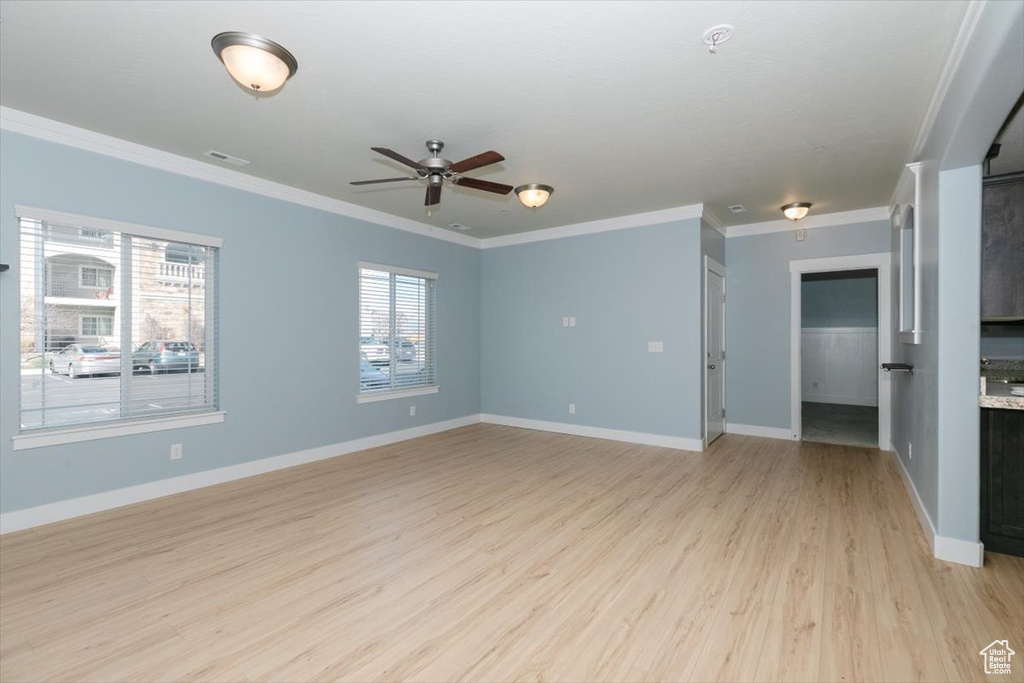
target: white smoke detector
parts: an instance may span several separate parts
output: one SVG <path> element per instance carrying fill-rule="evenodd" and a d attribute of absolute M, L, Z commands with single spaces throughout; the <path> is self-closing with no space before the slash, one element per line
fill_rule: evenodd
<path fill-rule="evenodd" d="M 702 40 L 704 44 L 709 46 L 710 53 L 714 53 L 717 46 L 730 39 L 734 31 L 734 26 L 727 24 L 719 24 L 708 29 L 704 32 Z"/>

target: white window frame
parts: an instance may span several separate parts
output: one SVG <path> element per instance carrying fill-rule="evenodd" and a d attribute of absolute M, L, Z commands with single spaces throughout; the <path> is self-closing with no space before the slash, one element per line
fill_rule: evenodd
<path fill-rule="evenodd" d="M 79 316 L 79 335 L 87 337 L 108 337 L 114 335 L 114 317 L 110 315 L 106 315 L 93 313 L 83 314 Z M 97 321 L 97 334 L 89 334 L 85 332 L 84 322 L 88 318 L 95 318 Z M 110 332 L 105 333 L 99 330 L 99 320 L 103 319 L 109 321 L 109 326 Z"/>
<path fill-rule="evenodd" d="M 220 423 L 225 419 L 226 411 L 220 409 L 212 411 L 163 415 L 155 417 L 125 418 L 105 423 L 92 423 L 67 427 L 40 428 L 22 432 L 11 437 L 12 447 L 14 451 L 57 445 Z M 107 232 L 124 232 L 139 237 L 196 244 L 208 247 L 222 248 L 224 243 L 222 238 L 101 218 L 72 214 L 29 206 L 17 205 L 13 208 L 17 218 L 67 225 L 84 225 Z M 19 345 L 11 345 L 15 352 L 20 352 Z M 21 411 L 19 390 L 19 416 Z"/>
<path fill-rule="evenodd" d="M 400 389 L 380 389 L 365 392 L 357 388 L 357 403 L 361 404 L 433 394 L 437 394 L 439 390 L 436 373 L 436 357 L 428 360 L 435 364 L 432 384 Z M 361 298 L 361 278 L 360 271 L 364 269 L 383 271 L 396 275 L 402 275 L 432 280 L 436 282 L 439 278 L 438 274 L 426 271 L 361 261 L 357 265 L 356 273 L 357 295 L 357 343 L 361 342 L 362 337 L 361 322 L 358 318 L 361 314 L 362 305 Z M 436 320 L 427 321 L 427 328 L 433 330 L 436 337 Z M 429 307 L 436 319 L 436 301 Z M 435 337 L 432 341 L 435 355 L 437 348 Z M 354 360 L 359 361 L 358 353 Z"/>
<path fill-rule="evenodd" d="M 83 264 L 79 266 L 79 287 L 84 289 L 105 290 L 113 286 L 115 274 L 114 268 L 106 266 L 92 265 L 87 265 Z M 109 273 L 110 284 L 103 286 L 98 284 L 94 285 L 85 284 L 84 274 L 86 270 L 91 270 L 96 271 L 96 276 L 95 281 L 98 283 L 100 279 L 99 274 L 100 271 L 105 271 Z"/>

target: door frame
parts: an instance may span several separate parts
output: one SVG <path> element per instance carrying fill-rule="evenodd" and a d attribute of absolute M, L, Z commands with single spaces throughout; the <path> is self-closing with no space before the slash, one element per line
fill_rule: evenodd
<path fill-rule="evenodd" d="M 703 290 L 702 313 L 703 343 L 701 347 L 701 368 L 703 407 L 703 435 L 704 447 L 708 446 L 708 424 L 709 418 L 708 409 L 707 352 L 710 329 L 708 324 L 709 316 L 707 301 L 708 291 L 708 271 L 714 272 L 722 278 L 722 290 L 723 294 L 722 309 L 722 347 L 724 355 L 726 347 L 726 325 L 725 321 L 726 305 L 725 295 L 727 287 L 726 267 L 709 256 L 705 254 L 703 266 Z M 724 412 L 726 404 L 726 369 L 728 364 L 726 360 L 723 364 L 722 375 L 722 403 Z M 727 417 L 723 417 L 723 434 L 727 432 Z"/>
<path fill-rule="evenodd" d="M 806 273 L 831 272 L 849 270 L 877 270 L 878 364 L 891 362 L 892 340 L 891 300 L 892 253 L 877 253 L 790 261 L 790 374 L 791 432 L 793 440 L 802 440 L 801 329 L 802 306 L 801 287 L 802 275 Z M 883 372 L 879 366 L 876 370 L 878 377 L 878 446 L 881 450 L 891 450 L 891 373 Z"/>

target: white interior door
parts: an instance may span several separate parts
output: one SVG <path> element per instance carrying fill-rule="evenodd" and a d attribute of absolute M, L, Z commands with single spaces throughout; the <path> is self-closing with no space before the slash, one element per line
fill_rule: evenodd
<path fill-rule="evenodd" d="M 706 412 L 705 435 L 709 444 L 724 432 L 725 424 L 725 354 L 724 350 L 725 324 L 725 283 L 724 272 L 719 272 L 720 266 L 709 261 L 706 267 L 706 287 L 705 316 L 706 344 L 705 380 L 706 394 L 705 400 Z"/>

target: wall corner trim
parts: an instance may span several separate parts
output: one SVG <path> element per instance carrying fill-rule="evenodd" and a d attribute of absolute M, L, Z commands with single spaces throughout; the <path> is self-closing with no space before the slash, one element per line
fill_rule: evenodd
<path fill-rule="evenodd" d="M 464 417 L 314 448 L 156 481 L 0 514 L 0 535 L 99 512 L 283 469 L 349 454 L 479 423 L 480 415 L 472 414 Z"/>
<path fill-rule="evenodd" d="M 727 422 L 725 432 L 730 434 L 787 440 L 795 440 L 794 436 L 790 429 L 786 428 L 767 427 L 755 425 L 750 425 Z"/>
<path fill-rule="evenodd" d="M 656 225 L 687 219 L 700 218 L 704 215 L 703 204 L 693 204 L 655 211 L 561 226 L 483 239 L 479 243 L 481 249 L 504 247 L 534 242 L 573 237 L 611 231 Z"/>
<path fill-rule="evenodd" d="M 934 525 L 925 508 L 914 483 L 905 467 L 902 458 L 893 447 L 890 452 L 894 460 L 906 490 L 914 508 L 918 521 L 935 558 L 941 560 L 965 565 L 973 567 L 982 567 L 984 558 L 984 548 L 982 543 L 966 541 L 949 537 L 939 536 L 936 531 Z"/>
<path fill-rule="evenodd" d="M 698 452 L 702 450 L 702 439 L 672 436 L 563 423 L 489 414 L 480 414 L 480 421 L 484 423 L 594 438 Z"/>
<path fill-rule="evenodd" d="M 799 221 L 792 221 L 788 219 L 783 219 L 726 227 L 726 238 L 732 238 L 771 233 L 792 231 L 799 229 L 809 229 L 878 221 L 890 222 L 891 206 L 880 206 L 876 207 L 847 211 L 822 214 L 813 214 Z"/>
<path fill-rule="evenodd" d="M 0 129 L 91 152 L 152 168 L 335 214 L 428 237 L 479 249 L 480 239 L 336 199 L 205 162 L 117 138 L 6 107 L 0 106 Z"/>
<path fill-rule="evenodd" d="M 727 236 L 727 228 L 717 215 L 710 210 L 706 205 L 703 212 L 703 217 L 708 225 L 724 237 Z"/>

